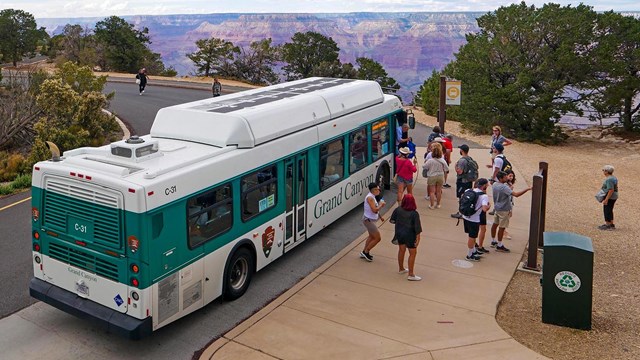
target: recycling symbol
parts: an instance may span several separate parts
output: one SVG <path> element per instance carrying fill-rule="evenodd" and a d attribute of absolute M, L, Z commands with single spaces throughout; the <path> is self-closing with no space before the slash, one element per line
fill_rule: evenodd
<path fill-rule="evenodd" d="M 561 291 L 571 293 L 576 291 L 580 288 L 581 282 L 579 278 L 575 273 L 568 271 L 562 271 L 557 273 L 554 280 L 556 285 Z"/>

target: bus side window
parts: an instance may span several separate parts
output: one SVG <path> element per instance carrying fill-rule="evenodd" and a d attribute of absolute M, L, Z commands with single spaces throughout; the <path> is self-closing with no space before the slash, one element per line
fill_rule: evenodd
<path fill-rule="evenodd" d="M 187 205 L 187 215 L 188 237 L 189 247 L 193 248 L 231 229 L 233 222 L 233 208 L 231 184 L 226 184 L 217 187 L 214 189 L 189 199 Z"/>
<path fill-rule="evenodd" d="M 321 191 L 340 181 L 344 175 L 344 165 L 343 152 L 344 146 L 342 138 L 328 143 L 322 144 L 320 148 L 320 181 Z"/>
<path fill-rule="evenodd" d="M 277 165 L 270 165 L 243 177 L 241 180 L 241 194 L 242 212 L 241 217 L 244 222 L 263 212 L 276 206 L 277 200 Z"/>
<path fill-rule="evenodd" d="M 349 137 L 350 141 L 350 173 L 353 173 L 367 165 L 368 157 L 368 142 L 366 130 L 366 127 L 365 127 L 352 132 Z"/>
<path fill-rule="evenodd" d="M 389 122 L 387 118 L 374 122 L 372 125 L 372 137 L 371 146 L 372 158 L 374 162 L 381 157 L 389 153 L 390 149 L 389 144 Z"/>

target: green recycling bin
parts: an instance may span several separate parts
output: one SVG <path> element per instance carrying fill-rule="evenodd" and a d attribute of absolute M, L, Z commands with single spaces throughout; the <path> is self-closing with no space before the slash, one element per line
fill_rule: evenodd
<path fill-rule="evenodd" d="M 542 321 L 545 323 L 586 330 L 591 330 L 592 314 L 593 255 L 592 239 L 578 234 L 567 232 L 544 232 L 544 257 L 542 273 Z"/>

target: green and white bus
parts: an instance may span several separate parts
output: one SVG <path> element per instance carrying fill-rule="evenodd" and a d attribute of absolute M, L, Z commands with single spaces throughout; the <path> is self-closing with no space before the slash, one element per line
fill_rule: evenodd
<path fill-rule="evenodd" d="M 250 283 L 252 275 L 363 202 L 369 182 L 381 182 L 387 189 L 393 172 L 396 126 L 407 117 L 397 96 L 384 94 L 376 82 L 348 79 L 311 78 L 165 108 L 158 111 L 149 135 L 136 137 L 95 148 L 82 148 L 66 151 L 63 157 L 37 163 L 33 168 L 32 197 L 32 238 L 34 277 L 29 285 L 31 296 L 69 313 L 94 321 L 107 330 L 137 339 L 204 306 L 220 296 L 232 300 L 243 295 Z"/>

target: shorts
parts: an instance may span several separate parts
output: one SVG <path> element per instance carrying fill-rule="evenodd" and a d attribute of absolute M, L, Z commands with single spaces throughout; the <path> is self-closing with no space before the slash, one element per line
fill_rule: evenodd
<path fill-rule="evenodd" d="M 434 176 L 429 176 L 427 179 L 427 185 L 431 186 L 436 185 L 440 185 L 441 187 L 444 183 L 444 175 L 438 175 Z"/>
<path fill-rule="evenodd" d="M 473 222 L 465 219 L 463 219 L 464 223 L 464 232 L 468 234 L 469 238 L 477 239 L 478 235 L 480 226 L 480 223 Z"/>
<path fill-rule="evenodd" d="M 508 228 L 509 224 L 510 215 L 511 211 L 495 211 L 494 220 L 494 224 L 498 224 L 499 229 L 500 228 Z"/>
<path fill-rule="evenodd" d="M 487 218 L 486 213 L 485 211 L 481 211 L 480 214 L 480 220 L 479 225 L 487 225 Z"/>
<path fill-rule="evenodd" d="M 398 175 L 398 176 L 395 177 L 397 178 L 396 182 L 400 184 L 400 183 L 404 184 L 409 185 L 413 184 L 413 179 L 406 179 Z"/>
<path fill-rule="evenodd" d="M 397 238 L 399 246 L 400 245 L 404 245 L 408 248 L 411 249 L 416 248 L 416 244 L 415 241 L 416 241 L 415 237 L 411 239 Z"/>
<path fill-rule="evenodd" d="M 379 231 L 377 226 L 376 225 L 377 220 L 375 219 L 371 219 L 364 217 L 363 217 L 362 221 L 369 234 L 379 234 Z"/>

